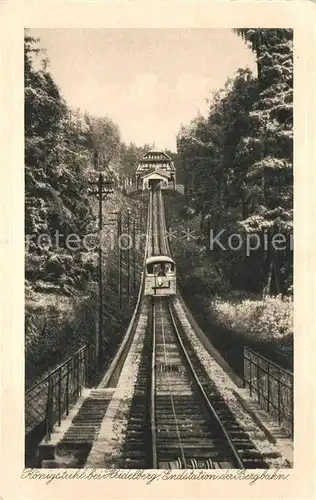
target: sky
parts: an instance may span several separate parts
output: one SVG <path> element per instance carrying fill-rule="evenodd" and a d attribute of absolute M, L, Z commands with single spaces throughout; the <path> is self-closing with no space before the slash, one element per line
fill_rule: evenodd
<path fill-rule="evenodd" d="M 176 150 L 176 136 L 181 124 L 187 124 L 199 113 L 205 115 L 208 109 L 207 98 L 211 98 L 212 92 L 223 87 L 227 79 L 233 76 L 238 69 L 248 67 L 255 72 L 255 59 L 253 53 L 233 31 L 228 29 L 31 29 L 30 35 L 40 38 L 39 46 L 45 49 L 50 63 L 49 67 L 54 79 L 70 107 L 98 116 L 107 116 L 120 126 L 122 140 L 126 142 L 134 142 L 138 145 L 154 143 L 156 148 Z"/>

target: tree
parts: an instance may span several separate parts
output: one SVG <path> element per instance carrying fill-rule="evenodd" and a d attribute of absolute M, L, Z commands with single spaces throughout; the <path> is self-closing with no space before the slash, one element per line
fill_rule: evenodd
<path fill-rule="evenodd" d="M 120 131 L 118 126 L 108 117 L 94 117 L 86 113 L 85 116 L 85 120 L 88 126 L 89 148 L 92 152 L 93 163 L 97 171 L 103 170 L 107 170 L 118 154 L 120 145 Z"/>
<path fill-rule="evenodd" d="M 276 233 L 280 232 L 289 236 L 292 231 L 293 185 L 293 32 L 289 29 L 245 29 L 237 31 L 246 41 L 256 53 L 258 66 L 259 94 L 258 99 L 251 114 L 253 125 L 253 132 L 247 146 L 257 150 L 257 156 L 248 173 L 248 196 L 253 208 L 250 217 L 245 221 L 244 226 L 247 231 L 267 230 L 270 242 Z M 265 257 L 268 272 L 265 293 L 285 291 L 281 283 L 287 281 L 286 274 L 291 273 L 292 262 L 287 252 L 283 253 L 275 252 L 272 245 Z"/>
<path fill-rule="evenodd" d="M 138 146 L 132 142 L 128 144 L 124 143 L 121 143 L 120 150 L 120 156 L 119 158 L 121 171 L 121 175 L 124 179 L 126 177 L 130 178 L 134 178 L 135 170 L 140 160 L 151 148 L 150 144 L 145 144 L 142 146 Z"/>
<path fill-rule="evenodd" d="M 239 229 L 244 233 L 256 232 L 262 240 L 267 232 L 270 243 L 276 232 L 283 232 L 289 236 L 292 230 L 292 140 L 292 87 L 293 81 L 292 30 L 279 30 L 245 29 L 236 31 L 245 39 L 257 56 L 258 72 L 257 78 L 247 70 L 239 70 L 233 79 L 229 79 L 224 88 L 213 95 L 207 118 L 197 116 L 188 126 L 182 126 L 177 139 L 180 169 L 183 173 L 186 193 L 197 212 L 201 214 L 201 226 L 206 233 L 210 224 L 215 231 L 221 228 Z M 243 262 L 243 273 L 252 287 L 263 289 L 269 293 L 285 292 L 292 272 L 292 257 L 287 248 L 284 252 L 264 251 L 262 245 L 248 260 Z M 219 257 L 230 276 L 234 275 L 233 264 L 224 263 L 226 257 L 222 253 Z M 232 261 L 234 253 L 226 253 Z M 250 274 L 247 267 L 256 271 Z M 238 256 L 238 267 L 242 261 Z"/>
<path fill-rule="evenodd" d="M 30 242 L 26 256 L 26 275 L 28 279 L 40 278 L 57 282 L 61 286 L 80 280 L 82 270 L 78 258 L 80 251 L 72 251 L 65 246 L 67 236 L 71 233 L 76 233 L 79 237 L 84 235 L 92 220 L 92 214 L 87 195 L 88 188 L 85 173 L 90 154 L 87 139 L 87 130 L 84 122 L 78 114 L 69 110 L 49 72 L 48 60 L 42 61 L 38 70 L 34 63 L 34 58 L 43 54 L 38 47 L 38 41 L 26 35 L 25 40 L 25 229 L 27 235 L 42 235 L 54 242 L 56 231 L 62 233 L 58 244 L 52 246 L 40 244 L 33 238 Z"/>
<path fill-rule="evenodd" d="M 211 218 L 213 228 L 220 226 L 225 215 L 227 203 L 242 208 L 242 212 L 245 213 L 245 194 L 244 183 L 249 161 L 248 157 L 243 156 L 243 139 L 249 131 L 249 119 L 248 115 L 256 94 L 256 84 L 249 70 L 243 71 L 239 70 L 235 79 L 227 82 L 224 89 L 214 94 L 210 103 L 209 114 L 206 119 L 200 116 L 193 120 L 188 127 L 182 127 L 178 136 L 179 164 L 184 166 L 185 184 L 191 193 L 194 200 L 195 209 L 204 217 Z"/>

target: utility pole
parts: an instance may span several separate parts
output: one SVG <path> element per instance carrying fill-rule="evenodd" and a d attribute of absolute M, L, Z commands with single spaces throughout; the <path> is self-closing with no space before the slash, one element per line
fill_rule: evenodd
<path fill-rule="evenodd" d="M 94 185 L 97 189 L 89 192 L 90 195 L 96 195 L 99 203 L 98 212 L 99 217 L 98 224 L 99 236 L 98 259 L 99 295 L 99 326 L 96 332 L 95 352 L 96 356 L 97 365 L 100 371 L 102 369 L 103 355 L 103 299 L 102 258 L 102 240 L 103 218 L 103 202 L 107 195 L 114 192 L 112 186 L 114 182 L 105 180 L 101 171 L 99 174 L 98 181 L 94 182 L 90 182 L 90 185 Z"/>
<path fill-rule="evenodd" d="M 130 300 L 131 282 L 130 263 L 130 245 L 131 241 L 130 234 L 130 209 L 127 209 L 127 224 L 128 242 L 128 246 L 127 265 L 127 272 L 128 278 L 127 287 L 128 301 L 128 305 L 130 305 Z"/>
<path fill-rule="evenodd" d="M 132 226 L 132 234 L 133 254 L 133 298 L 135 301 L 136 297 L 136 240 L 135 242 L 136 238 L 136 222 L 134 218 Z"/>
<path fill-rule="evenodd" d="M 114 235 L 114 239 L 113 241 L 111 237 L 111 244 L 113 244 L 113 246 L 111 246 L 111 251 L 117 249 L 118 241 L 118 218 L 119 212 L 117 211 L 112 211 L 114 212 L 109 212 L 109 216 L 110 214 L 113 218 L 107 220 L 107 225 L 114 226 L 116 226 L 116 234 L 114 230 L 115 237 Z M 111 233 L 112 235 L 112 230 Z"/>
<path fill-rule="evenodd" d="M 121 211 L 119 211 L 118 216 L 118 225 L 117 230 L 118 248 L 119 262 L 118 273 L 119 273 L 118 280 L 118 285 L 119 305 L 119 310 L 123 309 L 122 308 L 122 250 L 121 245 L 122 225 L 122 215 Z"/>

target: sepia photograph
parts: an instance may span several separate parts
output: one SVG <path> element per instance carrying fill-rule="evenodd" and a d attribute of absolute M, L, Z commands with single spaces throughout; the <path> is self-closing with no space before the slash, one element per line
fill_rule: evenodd
<path fill-rule="evenodd" d="M 158 472 L 170 480 L 180 468 L 183 479 L 206 479 L 206 469 L 228 469 L 237 469 L 241 479 L 285 479 L 287 469 L 294 468 L 293 252 L 293 28 L 25 28 L 24 35 L 25 323 L 24 478 L 39 478 L 40 469 L 81 469 L 82 478 L 144 478 L 153 483 Z"/>

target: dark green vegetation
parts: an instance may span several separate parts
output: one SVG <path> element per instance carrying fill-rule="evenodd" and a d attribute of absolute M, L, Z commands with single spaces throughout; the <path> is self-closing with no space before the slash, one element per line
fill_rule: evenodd
<path fill-rule="evenodd" d="M 25 335 L 26 359 L 26 381 L 28 386 L 68 356 L 76 349 L 86 343 L 94 350 L 96 332 L 98 328 L 98 257 L 93 238 L 98 232 L 98 206 L 96 198 L 91 195 L 91 183 L 97 180 L 98 172 L 102 171 L 106 179 L 113 180 L 114 192 L 104 205 L 104 230 L 108 232 L 112 228 L 116 236 L 116 227 L 110 225 L 117 216 L 110 212 L 122 211 L 122 232 L 127 232 L 127 209 L 131 210 L 131 231 L 134 223 L 136 232 L 144 233 L 146 221 L 146 203 L 143 197 L 130 198 L 123 195 L 125 179 L 133 176 L 136 163 L 153 145 L 126 144 L 121 141 L 119 127 L 108 117 L 95 117 L 72 110 L 68 107 L 50 73 L 48 59 L 43 59 L 38 40 L 32 39 L 26 31 L 25 42 L 25 228 L 26 242 L 25 265 L 26 330 Z M 120 342 L 132 313 L 135 297 L 127 304 L 127 250 L 122 257 L 122 308 L 119 310 L 118 283 L 118 255 L 117 238 L 112 246 L 109 240 L 103 253 L 104 334 L 103 339 L 104 369 L 110 361 Z M 136 277 L 139 284 L 143 247 L 135 252 L 137 270 Z M 89 234 L 88 249 L 81 242 Z M 130 252 L 131 270 L 135 256 Z"/>
<path fill-rule="evenodd" d="M 239 70 L 236 76 L 227 82 L 225 88 L 216 93 L 211 103 L 207 117 L 198 117 L 182 128 L 178 135 L 178 167 L 184 180 L 187 201 L 200 216 L 202 232 L 207 239 L 208 228 L 213 230 L 215 234 L 224 228 L 225 233 L 221 239 L 225 248 L 230 234 L 238 233 L 242 238 L 255 233 L 261 241 L 260 247 L 246 258 L 244 249 L 223 251 L 215 245 L 213 259 L 217 261 L 232 286 L 268 295 L 287 294 L 292 292 L 293 260 L 290 245 L 290 236 L 292 231 L 293 192 L 293 32 L 288 29 L 244 29 L 236 30 L 254 52 L 257 62 L 257 76 L 252 75 L 249 70 Z M 277 233 L 282 233 L 287 245 L 276 243 L 277 248 L 284 246 L 284 250 L 278 250 L 271 244 Z M 238 246 L 238 240 L 235 236 L 231 246 Z"/>
<path fill-rule="evenodd" d="M 98 259 L 96 251 L 78 250 L 76 258 L 70 251 L 64 251 L 51 248 L 40 257 L 43 263 L 48 259 L 55 261 L 58 272 L 43 273 L 40 280 L 26 278 L 26 327 L 25 336 L 26 358 L 26 375 L 27 385 L 31 384 L 57 364 L 69 356 L 78 348 L 86 344 L 90 347 L 90 356 L 94 357 L 95 342 L 98 329 L 99 294 L 98 287 Z M 118 285 L 119 281 L 117 241 L 115 237 L 112 249 L 109 244 L 103 253 L 103 297 L 104 309 L 103 322 L 104 326 L 103 337 L 104 369 L 107 367 L 117 349 L 124 334 L 133 310 L 138 291 L 144 247 L 135 253 L 136 266 L 136 294 L 133 293 L 133 253 L 130 254 L 131 284 L 131 299 L 128 305 L 127 280 L 127 267 L 128 251 L 122 252 L 122 307 L 119 309 L 119 300 Z M 120 194 L 114 194 L 115 200 L 108 200 L 106 211 L 120 208 L 124 215 L 124 228 L 127 232 L 127 223 L 126 208 L 133 209 L 132 213 L 137 225 L 137 232 L 143 232 L 143 222 L 139 216 L 139 212 L 144 206 L 140 203 L 127 199 Z M 81 277 L 79 280 L 76 266 L 72 264 L 75 258 L 82 263 Z M 65 279 L 75 281 L 71 288 L 65 288 L 62 283 Z M 63 266 L 60 256 L 67 257 L 67 267 Z M 26 269 L 31 258 L 32 254 L 26 254 Z M 98 378 L 96 367 L 92 364 L 92 370 Z M 111 226 L 106 222 L 105 229 L 109 230 Z"/>
<path fill-rule="evenodd" d="M 172 253 L 177 265 L 178 282 L 182 296 L 199 325 L 224 358 L 241 377 L 243 376 L 243 349 L 246 345 L 287 369 L 292 369 L 293 363 L 293 304 L 291 298 L 271 297 L 262 298 L 260 294 L 247 291 L 234 289 L 222 269 L 221 262 L 205 249 L 200 224 L 199 216 L 190 213 L 183 197 L 180 193 L 170 191 L 165 193 L 165 207 L 168 225 L 177 235 L 170 239 Z M 187 229 L 193 236 L 187 239 Z"/>
<path fill-rule="evenodd" d="M 242 374 L 242 347 L 247 345 L 287 367 L 292 368 L 293 318 L 292 288 L 293 282 L 293 258 L 291 244 L 293 224 L 293 33 L 290 29 L 238 29 L 237 33 L 254 53 L 257 64 L 257 76 L 241 68 L 212 99 L 207 117 L 198 116 L 180 130 L 177 138 L 178 152 L 178 169 L 185 187 L 185 200 L 174 194 L 169 194 L 168 211 L 170 223 L 185 230 L 190 227 L 198 238 L 190 241 L 183 239 L 174 240 L 172 245 L 180 274 L 183 294 L 200 324 L 215 345 L 238 373 Z M 245 240 L 256 237 L 260 244 L 246 256 Z M 221 230 L 220 241 L 224 249 L 215 242 L 211 250 L 210 230 L 215 237 Z M 282 234 L 282 244 L 272 242 L 278 232 Z M 236 234 L 233 239 L 229 240 L 231 234 Z"/>
<path fill-rule="evenodd" d="M 225 245 L 230 234 L 237 233 L 243 236 L 255 233 L 269 242 L 278 231 L 289 237 L 292 231 L 292 192 L 293 184 L 292 161 L 292 89 L 293 83 L 292 30 L 243 29 L 237 32 L 256 54 L 258 73 L 256 77 L 247 70 L 240 70 L 212 100 L 207 118 L 197 117 L 178 133 L 178 155 L 171 154 L 177 168 L 177 182 L 185 185 L 186 206 L 180 195 L 170 194 L 167 210 L 170 223 L 186 229 L 188 225 L 197 232 L 198 240 L 175 240 L 172 244 L 180 273 L 184 296 L 204 329 L 236 370 L 240 372 L 240 351 L 245 343 L 263 349 L 269 357 L 276 356 L 275 348 L 291 353 L 292 346 L 291 302 L 288 298 L 292 291 L 292 253 L 288 246 L 280 252 L 262 245 L 246 258 L 244 249 L 223 251 L 217 247 L 211 252 L 207 251 L 208 230 L 226 230 L 221 242 Z M 25 267 L 26 289 L 26 377 L 28 385 L 70 354 L 76 348 L 88 342 L 93 351 L 98 320 L 98 263 L 96 251 L 86 249 L 81 244 L 74 249 L 66 245 L 66 237 L 75 233 L 81 242 L 84 236 L 96 233 L 98 219 L 97 202 L 89 193 L 90 181 L 95 181 L 99 170 L 113 180 L 115 192 L 105 205 L 104 214 L 105 226 L 110 228 L 111 211 L 123 210 L 131 208 L 139 230 L 144 230 L 144 201 L 142 197 L 127 198 L 122 192 L 125 178 L 133 178 L 135 164 L 153 145 L 124 144 L 121 140 L 119 128 L 110 118 L 85 115 L 69 109 L 50 73 L 47 60 L 39 61 L 41 54 L 37 42 L 26 34 L 25 43 L 25 230 L 27 240 Z M 104 309 L 104 367 L 108 364 L 120 341 L 131 314 L 132 302 L 129 307 L 126 300 L 126 254 L 123 275 L 124 300 L 122 309 L 118 310 L 118 263 L 117 248 L 107 248 L 103 253 Z M 140 266 L 142 256 L 140 250 L 135 258 Z M 56 231 L 63 235 L 56 246 Z M 46 234 L 39 244 L 37 237 Z"/>
<path fill-rule="evenodd" d="M 126 171 L 131 159 L 126 157 L 133 145 L 127 146 L 120 141 L 119 129 L 110 119 L 84 116 L 69 109 L 49 71 L 47 61 L 38 62 L 41 52 L 37 47 L 39 43 L 26 35 L 25 42 L 25 223 L 26 243 L 25 266 L 26 330 L 25 335 L 26 357 L 26 381 L 28 386 L 79 347 L 86 343 L 94 349 L 98 317 L 98 255 L 90 240 L 91 250 L 82 244 L 83 236 L 96 234 L 98 220 L 97 201 L 89 192 L 90 180 L 95 181 L 98 174 L 95 170 L 102 170 L 107 178 L 113 178 L 115 192 L 105 204 L 104 211 L 105 230 L 110 230 L 109 219 L 114 218 L 111 212 L 121 210 L 123 214 L 123 231 L 127 229 L 126 208 L 132 209 L 131 220 L 135 221 L 137 231 L 143 231 L 146 220 L 143 202 L 130 200 L 119 191 L 121 182 L 120 171 Z M 113 355 L 122 337 L 131 314 L 133 299 L 129 306 L 126 299 L 127 267 L 127 252 L 123 252 L 123 290 L 124 296 L 122 309 L 118 311 L 118 257 L 117 244 L 113 248 L 108 244 L 103 252 L 104 310 L 104 368 Z M 76 234 L 75 243 L 67 244 L 66 238 Z M 142 257 L 142 248 L 135 257 L 139 267 Z"/>

